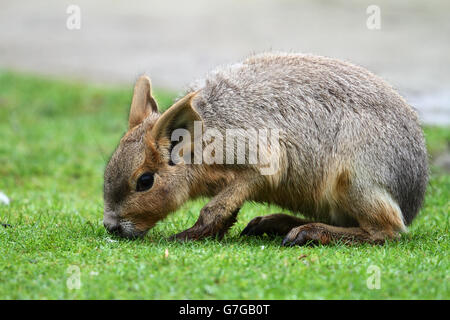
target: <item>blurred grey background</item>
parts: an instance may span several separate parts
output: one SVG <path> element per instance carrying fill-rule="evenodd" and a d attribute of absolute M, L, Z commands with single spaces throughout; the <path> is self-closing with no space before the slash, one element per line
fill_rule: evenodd
<path fill-rule="evenodd" d="M 450 1 L 394 1 L 390 0 L 344 1 L 242 0 L 214 1 L 199 0 L 183 1 L 114 1 L 60 0 L 26 1 L 0 0 L 0 68 L 23 71 L 98 83 L 114 83 L 131 85 L 140 73 L 148 73 L 156 87 L 180 90 L 191 81 L 200 77 L 215 66 L 238 61 L 252 53 L 270 50 L 311 53 L 344 59 L 363 66 L 381 76 L 397 88 L 419 112 L 423 123 L 450 125 Z M 381 11 L 381 29 L 369 30 L 365 23 L 370 15 L 366 12 L 368 5 L 377 5 Z M 70 30 L 65 26 L 69 15 L 66 10 L 72 4 L 81 8 L 81 29 Z"/>

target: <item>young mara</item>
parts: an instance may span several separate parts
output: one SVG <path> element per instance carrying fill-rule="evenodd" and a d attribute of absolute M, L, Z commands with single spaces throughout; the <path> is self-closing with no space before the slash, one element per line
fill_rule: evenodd
<path fill-rule="evenodd" d="M 325 244 L 338 241 L 345 243 L 380 243 L 397 237 L 411 222 L 421 208 L 428 179 L 427 155 L 423 136 L 416 113 L 392 87 L 365 69 L 342 61 L 318 56 L 299 54 L 268 53 L 254 56 L 240 63 L 218 69 L 193 86 L 188 93 L 161 115 L 153 97 L 149 78 L 141 75 L 135 86 L 129 118 L 129 128 L 107 165 L 104 178 L 104 224 L 109 231 L 128 238 L 143 236 L 147 231 L 189 199 L 205 196 L 212 198 L 203 208 L 195 225 L 173 237 L 182 240 L 193 240 L 224 235 L 236 220 L 240 208 L 246 200 L 275 204 L 305 218 L 280 213 L 254 218 L 241 233 L 250 236 L 266 234 L 284 235 L 283 245 L 302 245 L 308 242 Z"/>

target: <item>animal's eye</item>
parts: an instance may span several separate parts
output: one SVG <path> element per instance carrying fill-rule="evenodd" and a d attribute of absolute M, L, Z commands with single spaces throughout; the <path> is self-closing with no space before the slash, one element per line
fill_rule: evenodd
<path fill-rule="evenodd" d="M 139 192 L 145 191 L 150 189 L 152 186 L 154 182 L 154 174 L 152 173 L 144 173 L 138 178 L 136 187 L 136 191 Z"/>

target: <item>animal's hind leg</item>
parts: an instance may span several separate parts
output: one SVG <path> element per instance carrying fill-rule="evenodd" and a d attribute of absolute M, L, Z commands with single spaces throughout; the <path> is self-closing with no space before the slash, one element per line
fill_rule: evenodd
<path fill-rule="evenodd" d="M 359 223 L 359 227 L 355 227 L 349 228 L 333 226 L 321 223 L 312 223 L 293 228 L 283 240 L 283 245 L 303 245 L 307 243 L 313 243 L 328 244 L 334 242 L 342 242 L 348 244 L 363 243 L 382 244 L 388 239 L 393 239 L 399 236 L 400 232 L 405 230 L 400 209 L 394 200 L 385 192 L 376 192 L 372 198 L 366 197 L 362 197 L 358 199 L 353 199 L 355 204 L 353 208 L 348 207 L 346 211 Z M 345 205 L 346 202 L 340 202 Z"/>
<path fill-rule="evenodd" d="M 311 222 L 286 214 L 279 213 L 265 216 L 260 216 L 255 218 L 251 220 L 241 233 L 241 236 L 245 235 L 248 236 L 258 236 L 263 234 L 284 236 L 292 229 L 299 226 L 310 223 Z"/>
<path fill-rule="evenodd" d="M 376 243 L 381 243 L 385 240 L 379 239 L 372 239 L 370 234 L 361 228 L 357 227 L 353 228 L 349 228 L 337 227 L 321 223 L 312 223 L 294 228 L 289 232 L 283 240 L 282 245 L 285 246 L 304 245 L 308 243 L 321 244 L 328 244 L 334 242 L 342 242 L 346 244 L 351 244 L 367 242 Z"/>

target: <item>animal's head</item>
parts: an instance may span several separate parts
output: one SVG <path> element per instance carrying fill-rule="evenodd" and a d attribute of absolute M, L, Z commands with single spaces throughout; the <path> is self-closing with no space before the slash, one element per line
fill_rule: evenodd
<path fill-rule="evenodd" d="M 160 220 L 164 218 L 182 204 L 188 197 L 189 188 L 185 165 L 181 163 L 175 165 L 171 159 L 171 133 L 178 128 L 184 128 L 193 132 L 193 123 L 202 119 L 192 106 L 192 100 L 195 94 L 189 94 L 177 102 L 161 115 L 158 111 L 157 103 L 152 95 L 150 79 L 145 76 L 141 76 L 136 83 L 132 100 L 129 117 L 129 127 L 127 133 L 124 135 L 106 167 L 104 177 L 104 224 L 107 230 L 124 237 L 131 238 L 142 236 Z"/>

